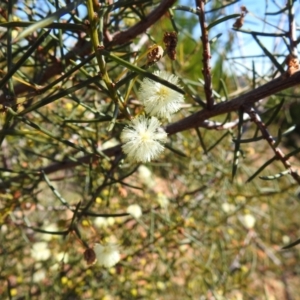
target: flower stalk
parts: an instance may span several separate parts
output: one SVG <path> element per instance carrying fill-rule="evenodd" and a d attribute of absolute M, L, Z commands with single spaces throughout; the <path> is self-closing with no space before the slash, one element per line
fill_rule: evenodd
<path fill-rule="evenodd" d="M 92 0 L 87 0 L 88 15 L 90 24 L 90 35 L 94 51 L 95 51 L 98 64 L 100 70 L 101 78 L 104 82 L 115 105 L 119 107 L 122 113 L 124 113 L 127 118 L 132 119 L 124 104 L 119 98 L 114 84 L 110 78 L 107 72 L 106 65 L 104 57 L 99 49 L 104 49 L 103 36 L 103 21 L 104 9 L 100 10 L 100 16 L 95 12 L 95 8 L 96 8 L 101 4 L 96 5 Z M 99 36 L 102 37 L 99 41 Z"/>

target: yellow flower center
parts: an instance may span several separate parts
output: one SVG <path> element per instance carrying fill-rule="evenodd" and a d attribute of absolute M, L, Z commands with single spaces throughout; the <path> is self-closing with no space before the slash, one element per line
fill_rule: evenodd
<path fill-rule="evenodd" d="M 169 92 L 167 87 L 163 86 L 162 85 L 157 93 L 160 98 L 165 99 L 168 95 Z"/>
<path fill-rule="evenodd" d="M 151 139 L 151 138 L 148 132 L 146 131 L 140 133 L 140 137 L 143 142 L 145 142 Z"/>

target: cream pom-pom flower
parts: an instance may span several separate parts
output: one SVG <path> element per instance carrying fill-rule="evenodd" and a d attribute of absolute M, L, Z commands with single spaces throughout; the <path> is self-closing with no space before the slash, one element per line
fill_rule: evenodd
<path fill-rule="evenodd" d="M 32 258 L 33 258 L 37 261 L 44 261 L 49 259 L 51 255 L 51 252 L 49 248 L 48 247 L 48 243 L 46 242 L 37 242 L 35 243 L 34 243 L 31 250 L 31 254 Z"/>
<path fill-rule="evenodd" d="M 167 133 L 159 126 L 161 125 L 158 119 L 154 117 L 147 118 L 142 114 L 131 121 L 130 125 L 126 126 L 123 130 L 121 134 L 121 140 L 124 144 L 122 146 L 123 152 L 127 154 L 128 158 L 138 162 L 148 162 L 155 158 L 164 150 L 164 146 L 161 144 L 166 141 L 167 137 Z"/>
<path fill-rule="evenodd" d="M 171 115 L 179 110 L 181 106 L 184 101 L 184 96 L 178 92 L 160 83 L 148 78 L 144 78 L 141 84 L 140 88 L 138 92 L 138 97 L 145 107 L 145 111 L 152 116 L 156 116 L 160 118 L 165 118 L 169 120 Z M 164 71 L 155 71 L 153 74 L 179 87 L 179 81 L 178 77 L 174 75 Z"/>
<path fill-rule="evenodd" d="M 143 213 L 141 207 L 137 204 L 132 204 L 127 207 L 127 213 L 128 213 L 135 218 L 138 219 L 142 216 Z"/>
<path fill-rule="evenodd" d="M 97 261 L 98 264 L 106 268 L 109 268 L 117 264 L 120 260 L 121 259 L 117 244 L 111 244 L 103 245 L 96 243 L 94 246 L 94 250 L 96 255 Z"/>
<path fill-rule="evenodd" d="M 241 219 L 241 220 L 243 224 L 247 229 L 251 229 L 255 226 L 256 220 L 254 216 L 250 214 L 245 214 Z"/>

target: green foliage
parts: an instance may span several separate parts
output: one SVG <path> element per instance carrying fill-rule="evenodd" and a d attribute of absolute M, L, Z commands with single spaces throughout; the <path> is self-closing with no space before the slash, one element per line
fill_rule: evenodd
<path fill-rule="evenodd" d="M 261 299 L 283 299 L 283 293 L 296 299 L 299 289 L 298 248 L 291 248 L 298 240 L 299 183 L 296 176 L 299 147 L 297 130 L 291 135 L 287 129 L 300 124 L 297 118 L 299 89 L 293 79 L 299 74 L 289 66 L 287 71 L 281 59 L 295 50 L 282 37 L 280 54 L 274 54 L 264 38 L 248 28 L 232 30 L 236 1 L 210 1 L 206 4 L 209 46 L 212 58 L 204 55 L 208 47 L 197 36 L 201 15 L 194 7 L 173 6 L 174 1 L 102 1 L 100 6 L 90 0 L 69 3 L 46 1 L 41 8 L 33 1 L 11 1 L 0 3 L 0 87 L 1 120 L 0 213 L 0 294 L 3 299 Z M 185 105 L 169 120 L 161 120 L 164 129 L 169 135 L 163 154 L 146 164 L 131 161 L 122 152 L 120 135 L 124 127 L 131 119 L 145 112 L 137 92 L 144 76 L 186 96 Z M 121 261 L 109 269 L 91 263 L 94 243 L 117 243 L 121 254 Z M 164 33 L 178 30 L 178 41 L 175 61 L 165 55 L 157 61 L 150 61 L 146 57 L 155 44 L 164 48 Z M 237 47 L 241 42 L 241 35 L 248 33 L 261 52 L 259 62 L 245 45 L 241 56 L 237 56 Z M 280 73 L 285 86 L 277 90 L 277 80 L 271 90 L 245 101 L 243 97 L 270 82 Z M 180 77 L 180 87 L 153 75 L 153 70 L 165 70 Z M 128 208 L 137 203 L 143 210 L 142 217 L 134 217 Z M 288 6 L 281 14 L 292 20 L 292 9 Z M 210 91 L 215 99 L 211 110 L 207 109 Z M 274 39 L 279 38 L 276 30 L 266 32 Z M 293 39 L 291 28 L 284 34 Z M 261 23 L 267 26 L 271 21 L 265 20 Z M 212 69 L 205 69 L 207 61 Z M 292 165 L 285 164 L 288 158 Z"/>

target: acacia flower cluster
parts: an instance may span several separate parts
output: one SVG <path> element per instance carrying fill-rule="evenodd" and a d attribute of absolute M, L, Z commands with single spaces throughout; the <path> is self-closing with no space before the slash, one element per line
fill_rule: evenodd
<path fill-rule="evenodd" d="M 157 157 L 164 149 L 163 145 L 166 141 L 167 137 L 167 133 L 160 126 L 161 124 L 158 118 L 169 120 L 171 115 L 179 110 L 184 100 L 184 96 L 176 91 L 157 82 L 146 77 L 142 82 L 139 90 L 138 95 L 145 108 L 145 112 L 151 117 L 148 117 L 141 115 L 133 119 L 129 125 L 124 128 L 121 134 L 121 141 L 124 143 L 122 147 L 123 152 L 127 155 L 129 159 L 139 162 L 149 162 Z M 179 87 L 178 81 L 179 81 L 178 77 L 163 71 L 155 71 L 153 74 Z"/>
<path fill-rule="evenodd" d="M 37 261 L 44 261 L 48 260 L 51 256 L 51 252 L 49 248 L 48 247 L 48 243 L 46 242 L 37 242 L 33 244 L 31 251 L 31 256 Z"/>
<path fill-rule="evenodd" d="M 128 213 L 135 218 L 138 219 L 142 216 L 143 213 L 141 207 L 137 204 L 132 204 L 127 207 L 127 213 Z"/>
<path fill-rule="evenodd" d="M 141 84 L 138 94 L 139 98 L 145 107 L 145 110 L 149 115 L 158 117 L 159 118 L 165 118 L 170 120 L 171 115 L 179 110 L 181 106 L 184 101 L 184 96 L 178 92 L 160 83 L 146 77 Z M 168 73 L 164 71 L 155 71 L 153 74 L 160 77 L 165 80 L 179 87 L 179 80 L 177 76 Z"/>
<path fill-rule="evenodd" d="M 97 260 L 97 263 L 101 266 L 106 267 L 104 268 L 109 268 L 117 264 L 120 260 L 121 259 L 119 251 L 117 245 L 113 244 L 102 245 L 97 243 L 94 245 L 94 249 Z"/>
<path fill-rule="evenodd" d="M 130 122 L 132 123 L 124 128 L 121 134 L 121 139 L 124 144 L 122 146 L 123 151 L 128 155 L 128 158 L 139 162 L 148 162 L 159 155 L 164 149 L 163 143 L 167 140 L 167 133 L 160 127 L 160 123 L 158 119 L 154 117 L 148 118 L 141 114 Z"/>

